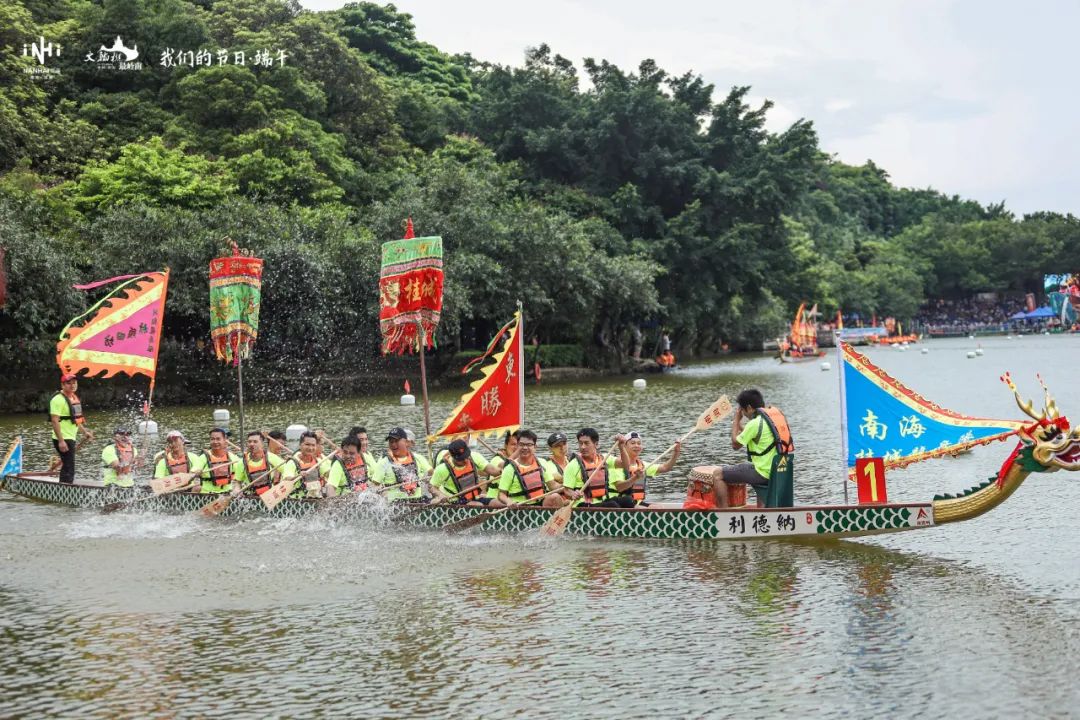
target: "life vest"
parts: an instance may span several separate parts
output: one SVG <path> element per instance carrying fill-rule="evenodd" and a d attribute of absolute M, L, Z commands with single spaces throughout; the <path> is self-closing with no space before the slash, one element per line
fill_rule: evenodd
<path fill-rule="evenodd" d="M 788 424 L 785 417 L 779 409 L 771 406 L 757 409 L 757 416 L 762 417 L 764 423 L 768 425 L 773 435 L 773 442 L 763 449 L 757 452 L 751 451 L 747 445 L 748 458 L 752 461 L 755 456 L 762 456 L 767 454 L 775 448 L 782 454 L 792 453 L 795 449 Z M 760 439 L 760 430 L 755 440 Z"/>
<path fill-rule="evenodd" d="M 643 471 L 641 479 L 635 482 L 633 486 L 629 489 L 619 494 L 632 497 L 635 503 L 639 503 L 645 500 L 646 492 L 647 476 Z M 646 466 L 640 462 L 632 462 L 631 466 L 625 469 L 625 476 L 628 480 L 637 470 L 644 470 Z"/>
<path fill-rule="evenodd" d="M 264 453 L 261 462 L 255 463 L 251 462 L 249 453 L 245 453 L 243 457 L 243 462 L 249 483 L 255 479 L 253 476 L 257 474 L 265 473 L 269 474 L 269 457 Z M 255 487 L 256 493 L 260 495 L 271 488 L 271 483 L 261 484 Z M 260 481 L 266 479 L 261 477 Z"/>
<path fill-rule="evenodd" d="M 118 463 L 121 469 L 127 468 L 129 472 L 134 461 L 135 450 L 133 445 L 129 444 L 126 448 L 122 448 L 114 443 L 111 445 L 114 447 L 116 454 Z"/>
<path fill-rule="evenodd" d="M 470 501 L 480 497 L 480 491 L 478 474 L 471 459 L 466 460 L 466 465 L 459 468 L 446 457 L 443 461 L 449 472 L 457 494 L 463 500 Z"/>
<path fill-rule="evenodd" d="M 210 475 L 210 480 L 216 487 L 223 487 L 230 484 L 233 479 L 232 459 L 227 451 L 224 461 L 215 460 L 209 452 L 203 454 L 205 454 Z"/>
<path fill-rule="evenodd" d="M 76 394 L 71 399 L 64 392 L 58 392 L 53 397 L 54 400 L 57 395 L 63 397 L 68 407 L 68 415 L 58 416 L 60 421 L 72 421 L 78 425 L 82 425 L 86 422 L 83 414 L 81 402 Z M 51 419 L 51 414 L 48 418 Z"/>
<path fill-rule="evenodd" d="M 592 502 L 599 502 L 604 500 L 608 497 L 609 477 L 609 471 L 602 457 L 597 457 L 593 465 L 587 465 L 585 460 L 581 456 L 576 456 L 572 459 L 579 464 L 581 471 L 581 476 L 583 484 L 583 492 L 586 498 Z M 602 466 L 602 472 L 598 472 L 590 483 L 589 479 L 595 470 Z"/>
<path fill-rule="evenodd" d="M 526 499 L 533 499 L 546 493 L 546 487 L 543 475 L 543 467 L 537 458 L 535 467 L 523 473 L 521 465 L 517 461 L 507 460 L 512 466 L 519 483 L 522 490 L 521 494 Z"/>
<path fill-rule="evenodd" d="M 188 453 L 185 451 L 181 461 L 175 464 L 171 462 L 169 453 L 165 451 L 162 456 L 169 474 L 185 473 L 189 472 L 190 462 Z"/>
<path fill-rule="evenodd" d="M 412 494 L 417 489 L 419 482 L 418 470 L 414 455 L 410 451 L 404 459 L 399 459 L 388 453 L 391 468 L 394 473 L 397 483 L 401 485 L 402 491 Z"/>
<path fill-rule="evenodd" d="M 339 457 L 335 457 L 334 461 L 339 464 L 346 478 L 346 487 L 351 491 L 362 492 L 367 490 L 367 483 L 368 469 L 362 453 L 358 453 L 356 463 L 352 465 L 346 465 L 344 461 Z"/>

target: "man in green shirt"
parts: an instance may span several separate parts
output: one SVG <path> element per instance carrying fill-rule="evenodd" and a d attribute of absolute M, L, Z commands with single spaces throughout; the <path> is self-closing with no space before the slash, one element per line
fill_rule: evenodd
<path fill-rule="evenodd" d="M 190 452 L 187 448 L 188 441 L 180 430 L 172 430 L 166 434 L 166 448 L 155 456 L 154 478 L 158 479 L 179 473 L 201 473 L 205 467 L 205 455 Z"/>
<path fill-rule="evenodd" d="M 598 507 L 621 507 L 617 497 L 616 476 L 622 477 L 621 470 L 616 474 L 614 465 L 607 463 L 600 453 L 598 432 L 592 428 L 582 428 L 577 432 L 578 451 L 569 461 L 563 471 L 563 483 L 566 488 L 579 493 L 582 497 L 582 504 Z M 618 436 L 618 445 L 622 461 L 629 466 L 625 437 Z"/>
<path fill-rule="evenodd" d="M 549 466 L 541 462 L 535 453 L 537 438 L 536 434 L 530 430 L 520 430 L 518 434 L 517 455 L 516 459 L 508 459 L 500 476 L 498 501 L 504 505 L 515 504 L 538 498 L 551 491 L 562 490 L 575 499 L 581 495 L 574 491 L 567 491 L 557 481 Z M 569 501 L 560 494 L 547 495 L 541 503 L 543 507 L 552 508 L 562 507 Z"/>
<path fill-rule="evenodd" d="M 493 499 L 484 496 L 489 478 L 487 460 L 478 453 L 472 452 L 465 440 L 457 439 L 450 443 L 445 455 L 441 454 L 432 475 L 431 481 L 432 493 L 436 499 L 454 497 L 454 502 L 471 506 L 489 505 Z"/>
<path fill-rule="evenodd" d="M 794 449 L 786 419 L 776 407 L 766 407 L 761 391 L 754 389 L 746 389 L 737 396 L 738 410 L 734 419 L 731 432 L 731 447 L 736 450 L 745 448 L 749 458 L 747 462 L 721 466 L 714 471 L 712 481 L 717 506 L 721 508 L 729 507 L 727 484 L 746 484 L 754 489 L 759 507 L 763 506 L 771 477 L 773 461 L 779 451 L 790 452 Z"/>
<path fill-rule="evenodd" d="M 131 431 L 124 427 L 117 427 L 114 432 L 114 441 L 102 450 L 101 457 L 103 468 L 103 486 L 115 485 L 127 488 L 135 486 L 131 475 L 138 462 L 138 451 L 131 441 Z"/>
<path fill-rule="evenodd" d="M 49 418 L 52 429 L 52 442 L 62 462 L 59 478 L 60 483 L 72 484 L 75 479 L 75 457 L 78 432 L 81 427 L 87 441 L 93 442 L 94 436 L 92 432 L 86 425 L 81 402 L 77 395 L 78 384 L 76 375 L 68 373 L 61 376 L 61 391 L 55 394 L 50 401 Z"/>

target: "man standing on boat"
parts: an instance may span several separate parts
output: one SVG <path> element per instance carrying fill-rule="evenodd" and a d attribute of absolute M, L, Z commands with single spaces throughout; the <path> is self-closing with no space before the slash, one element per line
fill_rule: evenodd
<path fill-rule="evenodd" d="M 180 430 L 173 430 L 166 434 L 166 448 L 155 456 L 154 478 L 163 478 L 173 474 L 190 472 L 199 473 L 204 469 L 205 456 L 196 454 L 187 450 L 186 445 L 188 441 Z"/>
<path fill-rule="evenodd" d="M 759 507 L 764 506 L 773 470 L 774 461 L 781 452 L 787 454 L 794 451 L 790 430 L 785 417 L 780 410 L 772 406 L 766 407 L 761 391 L 755 389 L 746 389 L 737 396 L 738 410 L 734 419 L 731 432 L 731 447 L 736 450 L 746 448 L 749 460 L 738 464 L 721 466 L 713 472 L 712 481 L 714 498 L 719 508 L 730 507 L 727 485 L 746 484 L 754 489 Z"/>
<path fill-rule="evenodd" d="M 422 482 L 430 475 L 432 468 L 427 459 L 412 452 L 409 445 L 408 433 L 403 427 L 391 428 L 386 438 L 388 445 L 388 453 L 379 461 L 379 482 L 384 485 L 399 485 L 386 493 L 387 500 L 420 500 L 423 496 Z"/>
<path fill-rule="evenodd" d="M 68 373 L 61 376 L 61 390 L 52 397 L 49 408 L 49 418 L 52 428 L 52 442 L 62 462 L 59 477 L 61 483 L 72 484 L 75 480 L 75 457 L 78 433 L 81 428 L 86 440 L 92 442 L 94 438 L 93 432 L 86 426 L 81 402 L 77 395 L 78 384 L 76 375 Z"/>
<path fill-rule="evenodd" d="M 114 432 L 114 441 L 103 449 L 101 456 L 103 468 L 103 486 L 115 485 L 121 487 L 129 488 L 134 486 L 132 474 L 137 462 L 138 452 L 131 441 L 131 431 L 124 427 L 117 427 Z"/>
<path fill-rule="evenodd" d="M 209 442 L 209 450 L 204 453 L 205 463 L 202 473 L 202 481 L 201 492 L 212 494 L 229 492 L 233 489 L 234 483 L 239 481 L 243 476 L 244 469 L 242 460 L 228 449 L 227 431 L 221 428 L 215 428 L 210 431 Z"/>

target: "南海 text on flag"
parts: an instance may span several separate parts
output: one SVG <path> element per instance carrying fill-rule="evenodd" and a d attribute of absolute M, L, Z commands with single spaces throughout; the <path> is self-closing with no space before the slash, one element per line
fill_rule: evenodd
<path fill-rule="evenodd" d="M 1014 435 L 1029 424 L 1022 421 L 999 420 L 966 416 L 941 407 L 922 397 L 880 369 L 846 343 L 841 343 L 847 455 L 845 464 L 852 469 L 859 458 L 882 457 L 886 468 L 900 468 L 919 461 L 953 454 Z"/>

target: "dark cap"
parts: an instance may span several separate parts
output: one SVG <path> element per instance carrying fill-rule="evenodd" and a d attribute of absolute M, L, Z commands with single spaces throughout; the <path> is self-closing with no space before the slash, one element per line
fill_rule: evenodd
<path fill-rule="evenodd" d="M 131 430 L 123 426 L 115 427 L 114 434 L 128 435 L 132 434 Z"/>
<path fill-rule="evenodd" d="M 386 436 L 386 440 L 404 440 L 408 438 L 408 435 L 405 429 L 400 427 L 395 427 L 390 430 Z"/>
<path fill-rule="evenodd" d="M 449 444 L 448 449 L 451 456 L 457 460 L 463 460 L 469 458 L 471 455 L 471 451 L 466 441 L 460 439 L 456 439 Z"/>
<path fill-rule="evenodd" d="M 547 440 L 547 446 L 552 447 L 560 443 L 564 443 L 568 442 L 567 436 L 561 432 L 555 432 L 550 435 Z"/>
<path fill-rule="evenodd" d="M 74 380 L 77 380 L 77 375 L 73 373 L 64 373 L 61 377 L 61 382 L 64 383 Z"/>

